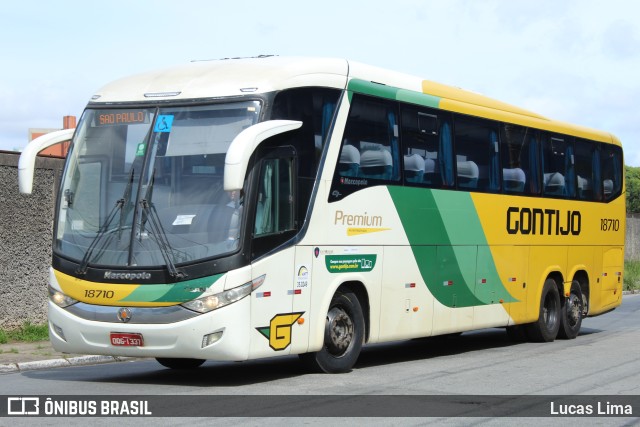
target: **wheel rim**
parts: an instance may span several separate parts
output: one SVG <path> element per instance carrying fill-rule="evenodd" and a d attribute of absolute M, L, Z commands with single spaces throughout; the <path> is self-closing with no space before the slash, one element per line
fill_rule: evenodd
<path fill-rule="evenodd" d="M 347 312 L 340 307 L 332 307 L 327 315 L 327 320 L 325 332 L 325 344 L 328 352 L 334 356 L 339 357 L 346 353 L 354 341 L 354 325 L 353 321 Z"/>
<path fill-rule="evenodd" d="M 569 326 L 573 328 L 577 325 L 581 318 L 582 307 L 581 306 L 581 300 L 575 293 L 571 293 L 568 301 L 567 302 L 568 305 L 567 310 L 567 322 Z"/>
<path fill-rule="evenodd" d="M 548 330 L 552 330 L 555 326 L 558 320 L 558 316 L 557 303 L 550 291 L 546 296 L 543 308 L 543 314 L 544 322 Z"/>

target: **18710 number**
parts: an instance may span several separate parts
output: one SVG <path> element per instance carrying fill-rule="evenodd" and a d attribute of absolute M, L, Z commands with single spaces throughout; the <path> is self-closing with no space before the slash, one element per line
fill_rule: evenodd
<path fill-rule="evenodd" d="M 109 291 L 99 290 L 87 289 L 89 290 L 85 290 L 85 295 L 83 295 L 87 298 L 102 298 L 111 299 L 115 297 L 114 291 Z"/>
<path fill-rule="evenodd" d="M 620 225 L 620 220 L 616 219 L 606 218 L 602 218 L 601 221 L 601 231 L 619 231 Z"/>

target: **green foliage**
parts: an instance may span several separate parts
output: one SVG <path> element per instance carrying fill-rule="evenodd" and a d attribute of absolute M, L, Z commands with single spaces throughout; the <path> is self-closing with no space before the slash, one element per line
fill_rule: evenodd
<path fill-rule="evenodd" d="M 626 191 L 627 213 L 640 213 L 640 167 L 625 166 Z"/>
<path fill-rule="evenodd" d="M 41 325 L 34 325 L 29 322 L 25 322 L 20 328 L 13 330 L 0 330 L 0 344 L 4 344 L 10 341 L 16 341 L 29 342 L 44 341 L 49 339 L 48 326 L 47 324 Z"/>
<path fill-rule="evenodd" d="M 623 290 L 640 290 L 640 261 L 625 261 L 624 276 Z"/>

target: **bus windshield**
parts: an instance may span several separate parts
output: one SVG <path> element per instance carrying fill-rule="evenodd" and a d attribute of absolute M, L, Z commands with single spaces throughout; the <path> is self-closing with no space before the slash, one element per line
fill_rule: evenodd
<path fill-rule="evenodd" d="M 257 100 L 213 105 L 115 109 L 89 109 L 85 111 L 78 127 L 61 186 L 55 250 L 61 255 L 81 262 L 81 269 L 90 264 L 98 266 L 170 266 L 218 256 L 238 249 L 242 214 L 242 196 L 236 192 L 224 192 L 223 183 L 225 154 L 235 136 L 258 121 L 261 105 Z"/>

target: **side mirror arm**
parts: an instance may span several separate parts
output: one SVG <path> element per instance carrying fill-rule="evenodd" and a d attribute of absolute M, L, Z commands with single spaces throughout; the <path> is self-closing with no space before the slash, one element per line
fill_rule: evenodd
<path fill-rule="evenodd" d="M 273 136 L 299 128 L 304 124 L 300 121 L 280 120 L 272 120 L 256 124 L 244 130 L 236 136 L 230 145 L 225 158 L 224 181 L 224 191 L 242 190 L 242 189 L 250 157 L 257 148 L 261 142 Z"/>
<path fill-rule="evenodd" d="M 58 143 L 70 140 L 73 136 L 75 128 L 71 129 L 65 129 L 45 134 L 35 139 L 28 144 L 22 152 L 19 159 L 18 168 L 19 191 L 23 194 L 32 194 L 33 180 L 35 168 L 35 160 L 39 152 L 50 146 L 54 145 Z"/>

